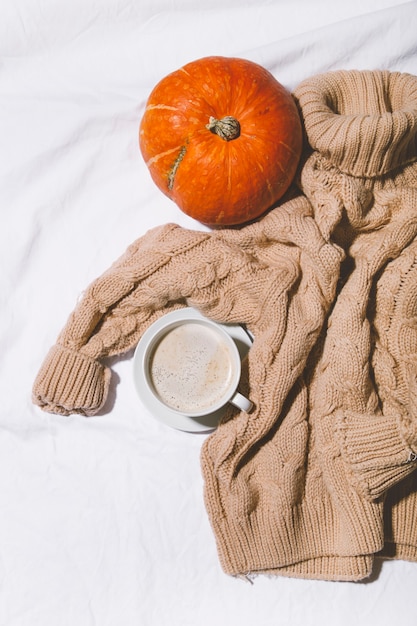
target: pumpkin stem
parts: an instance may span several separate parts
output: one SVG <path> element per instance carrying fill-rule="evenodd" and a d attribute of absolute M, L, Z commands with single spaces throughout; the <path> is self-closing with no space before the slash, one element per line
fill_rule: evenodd
<path fill-rule="evenodd" d="M 217 119 L 210 115 L 209 122 L 205 127 L 211 132 L 218 135 L 221 138 L 226 141 L 229 141 L 237 138 L 240 134 L 240 125 L 238 120 L 232 116 L 226 116 L 220 120 Z"/>

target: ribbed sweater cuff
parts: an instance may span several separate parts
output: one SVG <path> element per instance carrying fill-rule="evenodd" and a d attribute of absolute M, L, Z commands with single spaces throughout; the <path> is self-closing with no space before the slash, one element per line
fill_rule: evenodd
<path fill-rule="evenodd" d="M 87 416 L 97 413 L 103 405 L 107 396 L 110 377 L 110 370 L 94 359 L 59 345 L 54 345 L 47 355 L 41 367 L 34 383 L 32 395 L 33 402 L 45 411 L 62 415 L 79 414 Z"/>
<path fill-rule="evenodd" d="M 341 443 L 343 457 L 350 467 L 361 492 L 368 498 L 375 499 L 384 494 L 387 490 L 407 476 L 416 469 L 416 454 L 407 444 L 401 435 L 395 417 L 389 416 L 340 411 L 336 419 L 337 426 Z"/>
<path fill-rule="evenodd" d="M 417 561 L 417 470 L 406 479 L 389 491 L 386 499 L 384 508 L 385 524 L 385 536 L 386 542 L 383 550 L 380 555 L 388 558 L 412 561 Z"/>

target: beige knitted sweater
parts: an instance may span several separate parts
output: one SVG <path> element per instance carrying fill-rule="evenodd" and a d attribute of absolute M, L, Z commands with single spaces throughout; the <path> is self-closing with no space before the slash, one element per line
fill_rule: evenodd
<path fill-rule="evenodd" d="M 193 306 L 217 321 L 246 324 L 255 336 L 241 383 L 256 405 L 250 415 L 231 408 L 218 428 L 203 444 L 201 455 L 206 505 L 224 572 L 236 575 L 263 572 L 335 580 L 357 580 L 370 574 L 375 554 L 417 560 L 417 110 L 417 77 L 384 71 L 342 71 L 316 76 L 302 83 L 294 92 L 306 128 L 306 150 L 300 171 L 300 193 L 248 226 L 211 232 L 191 231 L 172 224 L 156 228 L 131 245 L 121 259 L 89 286 L 42 365 L 33 388 L 33 401 L 51 413 L 94 415 L 106 401 L 110 374 L 102 358 L 130 350 L 153 320 L 178 307 Z"/>

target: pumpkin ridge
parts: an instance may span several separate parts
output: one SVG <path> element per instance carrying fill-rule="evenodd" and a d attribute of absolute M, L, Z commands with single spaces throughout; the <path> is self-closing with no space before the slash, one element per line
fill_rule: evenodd
<path fill-rule="evenodd" d="M 274 199 L 274 188 L 272 184 L 269 179 L 266 179 L 266 185 L 269 192 L 270 198 L 271 196 L 272 202 Z"/>
<path fill-rule="evenodd" d="M 200 100 L 201 109 L 209 111 L 211 116 L 216 117 L 216 111 L 233 106 L 234 106 L 235 99 L 230 91 L 226 97 L 226 101 L 220 103 L 217 98 L 215 93 L 210 88 L 210 82 L 205 82 L 201 84 L 195 82 L 195 77 L 187 71 L 185 67 L 183 67 L 176 71 L 185 73 L 190 82 L 187 86 L 188 89 L 193 91 L 195 97 Z M 202 85 L 206 85 L 210 90 L 210 94 L 208 95 L 207 91 Z M 216 83 L 216 78 L 212 76 L 212 82 Z M 233 115 L 237 120 L 239 116 Z"/>
<path fill-rule="evenodd" d="M 172 153 L 174 153 L 178 151 L 178 146 L 175 147 L 168 150 L 157 154 L 153 156 L 147 161 L 146 160 L 146 165 L 149 167 L 158 162 L 160 159 L 165 157 Z"/>
<path fill-rule="evenodd" d="M 166 110 L 177 111 L 178 109 L 177 107 L 169 105 L 161 104 L 149 104 L 146 108 L 145 110 L 146 112 L 154 110 Z"/>
<path fill-rule="evenodd" d="M 298 159 L 299 157 L 298 152 L 285 142 L 281 140 L 277 143 L 280 145 L 281 145 L 287 149 L 290 153 L 294 154 L 297 158 Z"/>
<path fill-rule="evenodd" d="M 187 151 L 187 147 L 185 145 L 181 147 L 181 148 L 176 159 L 173 164 L 168 174 L 168 189 L 171 191 L 174 185 L 175 177 L 179 166 Z"/>

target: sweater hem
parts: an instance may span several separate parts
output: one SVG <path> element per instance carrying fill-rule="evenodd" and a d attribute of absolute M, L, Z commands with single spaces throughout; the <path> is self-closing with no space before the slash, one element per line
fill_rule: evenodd
<path fill-rule="evenodd" d="M 232 517 L 211 519 L 216 538 L 220 562 L 225 573 L 236 576 L 245 576 L 260 573 L 326 580 L 360 580 L 370 575 L 373 555 L 382 550 L 384 544 L 382 514 L 381 507 L 371 503 L 364 502 L 360 504 L 362 511 L 355 510 L 355 521 L 349 520 L 349 514 L 335 515 L 330 500 L 313 506 L 305 502 L 284 513 L 276 509 L 262 510 L 258 509 L 243 519 Z"/>

